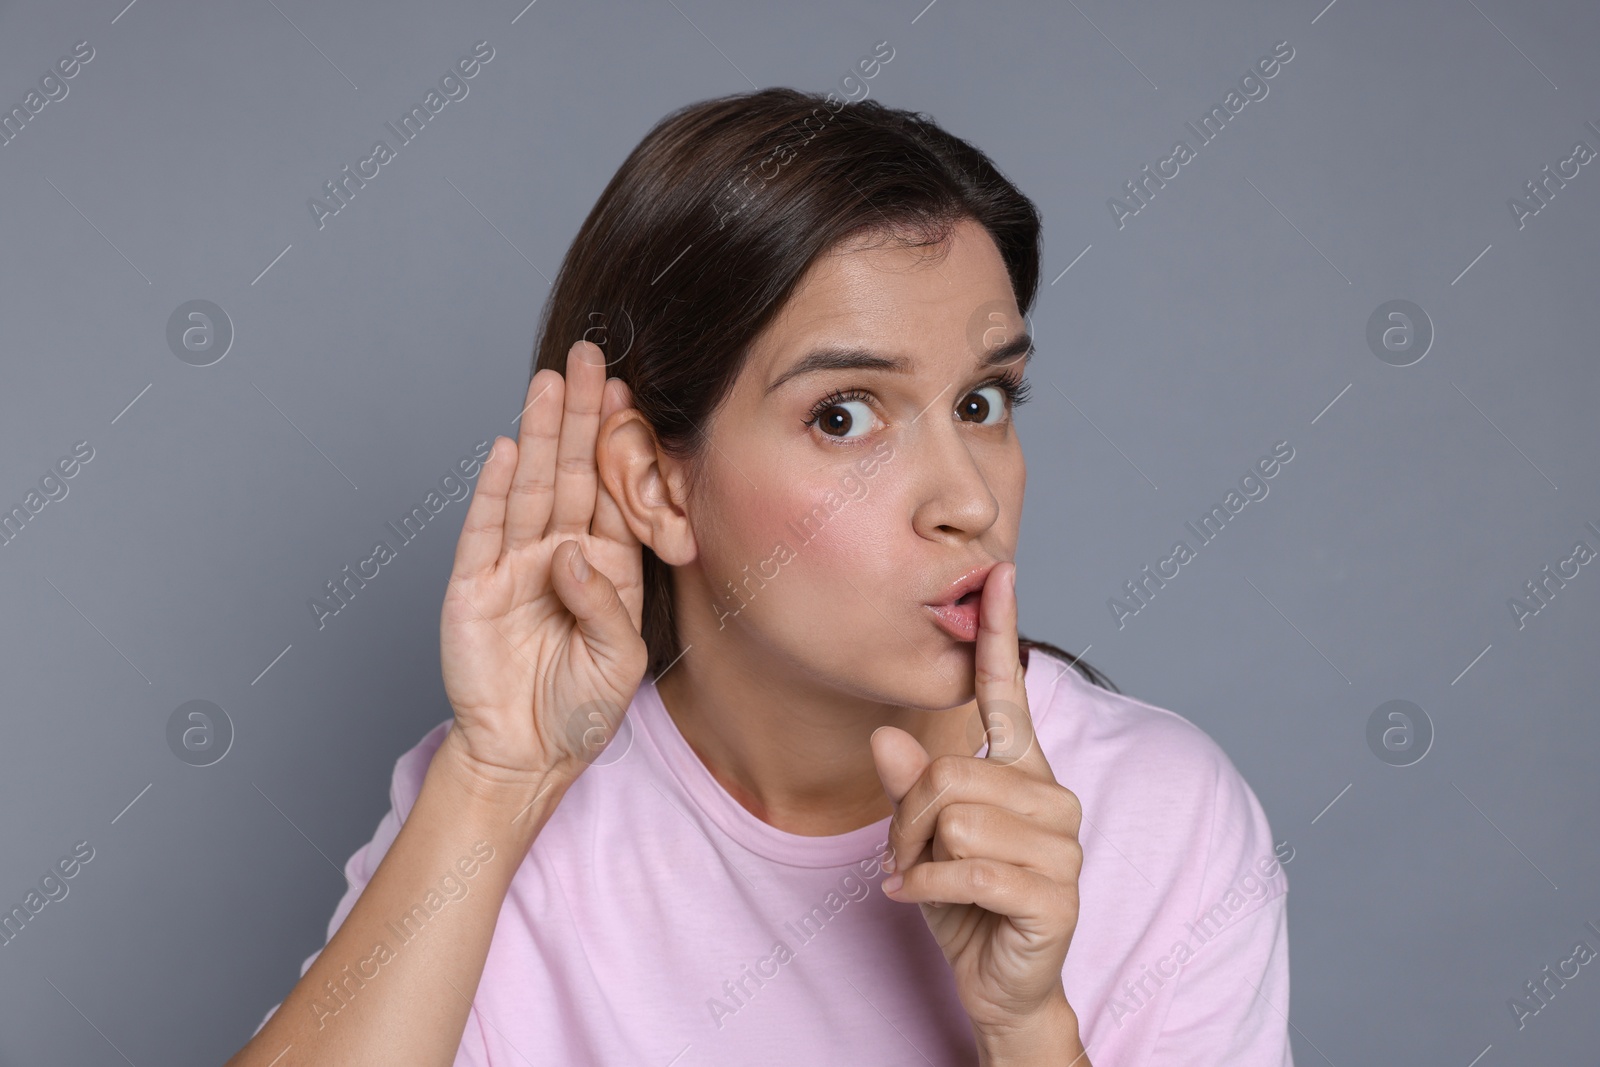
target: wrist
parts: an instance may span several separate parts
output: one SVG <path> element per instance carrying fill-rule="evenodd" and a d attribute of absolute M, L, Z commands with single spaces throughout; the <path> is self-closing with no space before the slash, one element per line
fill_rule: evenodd
<path fill-rule="evenodd" d="M 1053 997 L 1032 1016 L 1017 1024 L 1001 1030 L 975 1033 L 979 1067 L 1092 1067 L 1081 1039 L 1078 1018 L 1063 992 Z"/>
<path fill-rule="evenodd" d="M 553 812 L 573 779 L 554 770 L 534 771 L 514 771 L 484 764 L 469 756 L 453 724 L 435 754 L 426 773 L 424 788 L 430 783 L 448 795 L 452 807 L 468 820 L 497 833 L 521 834 L 531 841 Z"/>

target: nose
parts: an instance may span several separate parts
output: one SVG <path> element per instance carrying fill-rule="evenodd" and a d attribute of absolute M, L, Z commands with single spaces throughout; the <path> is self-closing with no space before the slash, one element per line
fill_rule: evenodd
<path fill-rule="evenodd" d="M 937 404 L 916 422 L 917 431 L 908 442 L 909 459 L 915 468 L 913 482 L 919 494 L 912 521 L 918 534 L 932 541 L 966 541 L 978 537 L 995 524 L 1000 514 L 1000 504 L 992 491 L 982 461 L 988 458 L 964 438 L 962 425 L 952 417 L 939 418 Z"/>

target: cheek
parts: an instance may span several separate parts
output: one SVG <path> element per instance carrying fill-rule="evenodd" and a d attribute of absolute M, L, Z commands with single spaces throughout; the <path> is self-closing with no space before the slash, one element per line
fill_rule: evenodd
<path fill-rule="evenodd" d="M 762 559 L 774 558 L 764 569 L 768 577 L 775 567 L 807 573 L 807 585 L 828 575 L 831 584 L 841 582 L 841 572 L 860 584 L 862 575 L 874 572 L 890 546 L 890 509 L 885 495 L 870 484 L 837 476 L 837 471 L 787 477 L 764 492 L 748 494 L 737 520 L 737 541 Z"/>
<path fill-rule="evenodd" d="M 709 527 L 697 530 L 714 590 L 727 595 L 730 581 L 758 615 L 776 618 L 809 618 L 813 608 L 835 609 L 846 601 L 858 601 L 861 594 L 879 598 L 885 559 L 894 557 L 895 502 L 887 478 L 862 479 L 850 463 L 789 470 L 776 463 L 762 468 L 764 476 L 756 487 L 735 472 L 730 480 L 719 479 L 718 506 L 705 509 Z"/>

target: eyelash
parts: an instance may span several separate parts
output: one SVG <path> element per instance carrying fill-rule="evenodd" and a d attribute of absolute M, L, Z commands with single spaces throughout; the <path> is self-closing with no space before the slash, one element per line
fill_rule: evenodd
<path fill-rule="evenodd" d="M 998 387 L 1006 394 L 1009 413 L 1014 413 L 1016 408 L 1027 402 L 1031 395 L 1031 384 L 1026 378 L 997 376 L 974 385 L 968 394 L 990 386 Z M 813 407 L 804 423 L 808 427 L 815 425 L 822 414 L 834 406 L 849 401 L 869 402 L 872 398 L 868 392 L 853 388 L 835 391 L 822 399 Z"/>

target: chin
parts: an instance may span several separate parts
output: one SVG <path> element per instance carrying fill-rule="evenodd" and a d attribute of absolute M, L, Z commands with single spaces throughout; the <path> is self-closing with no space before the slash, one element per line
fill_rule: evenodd
<path fill-rule="evenodd" d="M 911 652 L 897 660 L 904 672 L 896 686 L 897 694 L 883 698 L 888 702 L 931 711 L 945 711 L 967 704 L 975 698 L 975 648 L 974 644 L 945 641 L 943 649 L 925 650 L 928 659 Z"/>

